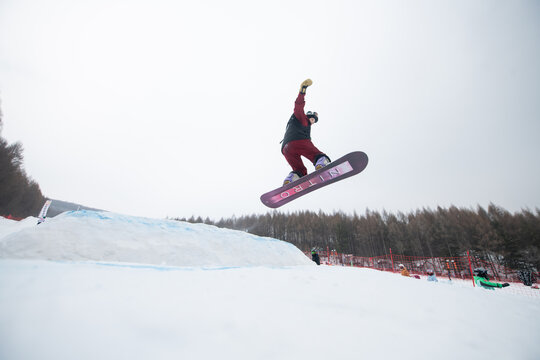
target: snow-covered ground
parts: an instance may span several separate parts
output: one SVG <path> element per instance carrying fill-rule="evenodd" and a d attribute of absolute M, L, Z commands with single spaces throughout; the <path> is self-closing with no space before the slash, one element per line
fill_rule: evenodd
<path fill-rule="evenodd" d="M 0 359 L 367 359 L 540 359 L 540 300 L 478 288 L 455 286 L 447 282 L 432 283 L 374 270 L 344 267 L 316 266 L 291 244 L 208 226 L 130 217 L 109 213 L 80 212 L 65 214 L 37 226 L 34 218 L 17 224 L 0 218 Z M 171 252 L 174 256 L 158 258 Z"/>
<path fill-rule="evenodd" d="M 37 223 L 38 219 L 33 217 L 29 217 L 21 221 L 17 221 L 4 218 L 4 217 L 0 216 L 0 240 L 6 236 L 24 229 L 34 227 Z"/>

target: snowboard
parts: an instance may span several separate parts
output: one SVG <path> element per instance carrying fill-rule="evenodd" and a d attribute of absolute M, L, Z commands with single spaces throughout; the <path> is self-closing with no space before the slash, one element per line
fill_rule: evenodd
<path fill-rule="evenodd" d="M 368 163 L 368 156 L 363 152 L 352 152 L 332 162 L 325 167 L 309 174 L 293 182 L 266 193 L 261 196 L 261 200 L 263 204 L 271 208 L 277 208 L 300 197 L 323 187 L 357 174 L 364 170 Z"/>

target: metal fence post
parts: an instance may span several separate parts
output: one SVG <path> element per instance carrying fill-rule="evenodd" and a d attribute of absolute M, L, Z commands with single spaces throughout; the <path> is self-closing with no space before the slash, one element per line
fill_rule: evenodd
<path fill-rule="evenodd" d="M 474 275 L 473 274 L 472 265 L 470 257 L 469 250 L 467 250 L 467 254 L 469 265 L 469 266 L 471 277 L 473 283 L 473 287 L 475 287 Z"/>

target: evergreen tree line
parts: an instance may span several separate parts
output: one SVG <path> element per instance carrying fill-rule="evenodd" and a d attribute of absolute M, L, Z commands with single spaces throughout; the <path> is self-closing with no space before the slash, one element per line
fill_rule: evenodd
<path fill-rule="evenodd" d="M 464 255 L 467 250 L 471 250 L 475 256 L 486 259 L 493 259 L 495 253 L 498 263 L 515 269 L 532 268 L 540 269 L 540 211 L 523 210 L 517 213 L 511 213 L 491 203 L 486 210 L 480 206 L 476 210 L 456 207 L 418 210 L 406 214 L 402 212 L 395 213 L 368 211 L 361 215 L 356 214 L 350 215 L 340 212 L 329 214 L 322 212 L 301 211 L 292 213 L 270 212 L 263 215 L 254 215 L 228 218 L 215 222 L 207 218 L 175 219 L 195 223 L 204 223 L 226 228 L 246 231 L 261 236 L 267 236 L 290 242 L 305 251 L 315 248 L 336 250 L 341 253 L 352 254 L 357 256 L 370 257 L 388 254 L 391 247 L 393 254 L 428 257 L 451 257 Z"/>
<path fill-rule="evenodd" d="M 42 194 L 39 185 L 26 174 L 23 165 L 23 145 L 19 142 L 10 144 L 1 136 L 2 126 L 2 113 L 0 108 L 0 215 L 6 216 L 11 215 L 14 217 L 24 218 L 30 216 L 37 216 L 42 206 L 46 199 Z"/>

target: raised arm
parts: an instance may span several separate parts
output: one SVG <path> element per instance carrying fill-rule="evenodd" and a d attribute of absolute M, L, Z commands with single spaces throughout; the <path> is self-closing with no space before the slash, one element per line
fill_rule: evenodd
<path fill-rule="evenodd" d="M 311 79 L 307 79 L 301 83 L 300 91 L 297 98 L 295 102 L 294 113 L 295 116 L 300 122 L 303 126 L 308 126 L 309 122 L 307 117 L 304 112 L 305 100 L 305 96 L 308 85 L 309 87 L 313 83 Z"/>

